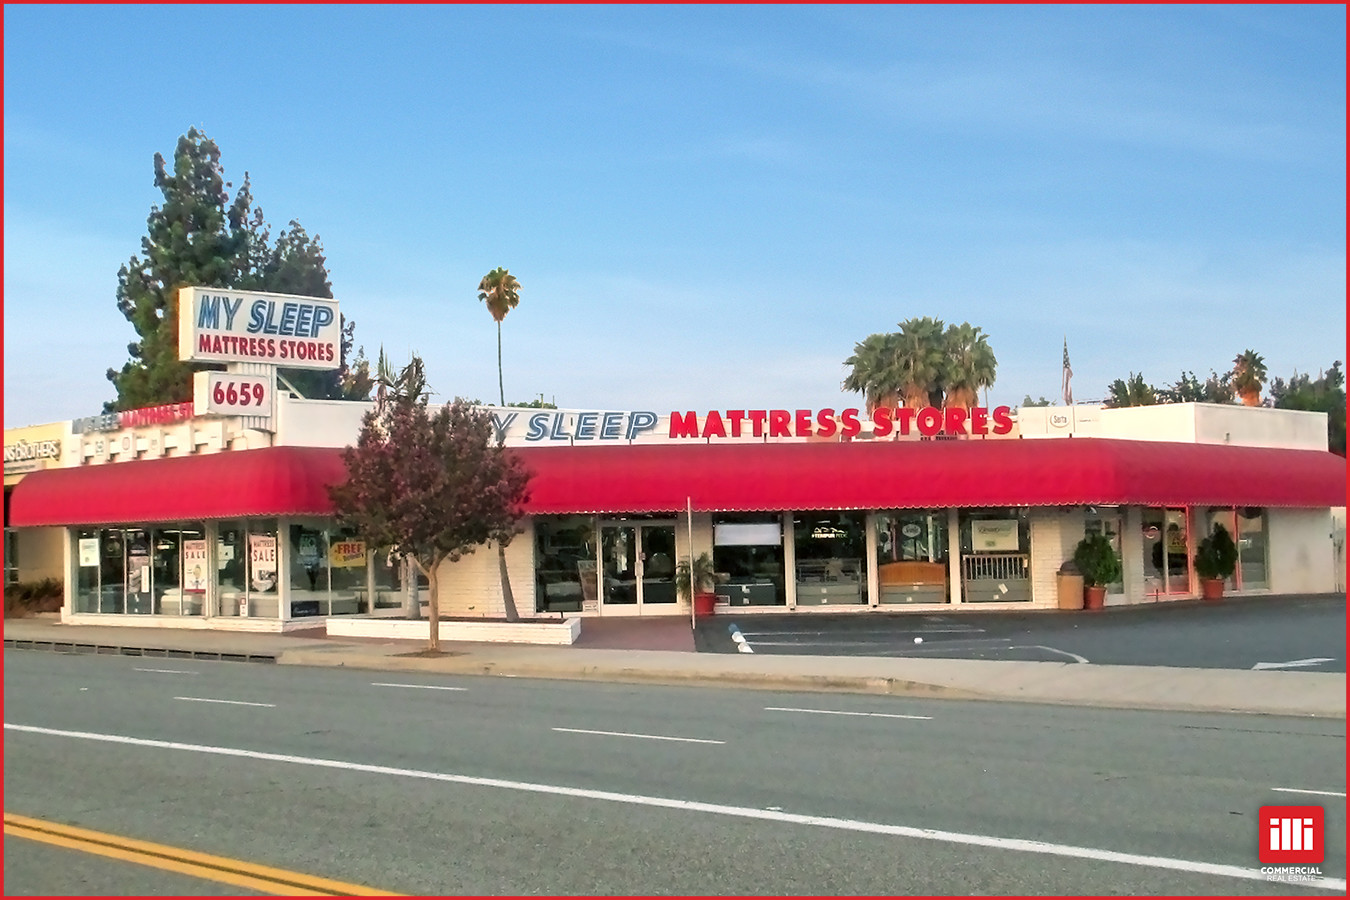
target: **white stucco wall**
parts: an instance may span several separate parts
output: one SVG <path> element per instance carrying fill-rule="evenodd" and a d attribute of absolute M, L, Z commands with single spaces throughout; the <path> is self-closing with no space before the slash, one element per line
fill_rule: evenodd
<path fill-rule="evenodd" d="M 497 549 L 494 543 L 489 542 L 455 563 L 443 563 L 438 573 L 440 610 L 443 615 L 472 617 L 501 616 L 504 608 L 500 581 Z M 534 541 L 532 528 L 528 526 L 526 532 L 515 537 L 507 547 L 506 556 L 511 588 L 517 611 L 523 616 L 533 616 L 535 611 L 534 564 Z"/>
<path fill-rule="evenodd" d="M 1338 582 L 1332 537 L 1333 525 L 1331 510 L 1270 509 L 1268 513 L 1269 541 L 1270 591 L 1279 594 L 1320 593 L 1335 591 Z"/>
<path fill-rule="evenodd" d="M 281 446 L 340 447 L 356 444 L 364 414 L 375 405 L 369 402 L 314 400 L 301 400 L 293 398 L 286 391 L 277 394 L 277 408 L 275 444 Z"/>

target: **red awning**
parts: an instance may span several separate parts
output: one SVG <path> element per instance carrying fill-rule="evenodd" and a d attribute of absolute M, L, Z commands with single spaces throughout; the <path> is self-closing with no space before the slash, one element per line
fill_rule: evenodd
<path fill-rule="evenodd" d="M 875 441 L 846 443 L 664 444 L 603 447 L 522 448 L 517 451 L 532 471 L 530 512 L 538 513 L 672 512 L 684 509 L 688 497 L 696 511 L 734 511 L 1032 506 L 1096 504 L 1199 506 L 1331 507 L 1346 504 L 1346 460 L 1329 452 L 1090 438 L 951 441 Z"/>
<path fill-rule="evenodd" d="M 1326 507 L 1346 505 L 1346 460 L 1328 452 L 1087 438 L 962 441 L 876 441 L 845 443 L 669 444 L 579 447 L 532 447 L 512 449 L 533 473 L 527 510 L 531 514 L 676 512 L 685 508 L 687 497 L 698 511 L 750 511 L 1084 505 Z M 13 489 L 9 524 L 22 526 L 129 523 L 256 516 L 332 514 L 326 487 L 346 477 L 339 449 L 282 447 L 157 460 L 47 470 L 30 474 Z"/>
<path fill-rule="evenodd" d="M 14 488 L 10 505 L 10 526 L 29 526 L 132 523 L 286 515 L 331 515 L 332 509 L 326 486 L 346 479 L 346 471 L 339 452 L 329 448 L 275 447 L 262 449 L 211 453 L 193 456 L 42 470 L 25 476 Z"/>

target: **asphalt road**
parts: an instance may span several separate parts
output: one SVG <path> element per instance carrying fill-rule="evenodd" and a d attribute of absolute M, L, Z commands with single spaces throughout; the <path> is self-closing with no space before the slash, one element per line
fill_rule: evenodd
<path fill-rule="evenodd" d="M 928 613 L 776 615 L 731 613 L 700 620 L 695 639 L 701 652 L 738 652 L 732 626 L 755 653 L 789 653 L 832 656 L 888 656 L 1078 662 L 1103 664 L 1237 669 L 1268 668 L 1329 672 L 1346 672 L 1346 600 L 1343 596 L 1228 598 L 1218 605 L 1187 601 L 1113 608 L 1098 612 L 1057 611 Z"/>
<path fill-rule="evenodd" d="M 386 890 L 417 894 L 1325 894 L 1328 890 L 1260 881 L 1256 853 L 1258 808 L 1270 804 L 1317 803 L 1327 810 L 1325 877 L 1345 879 L 1345 730 L 1343 721 L 1143 712 L 896 698 L 418 675 L 7 650 L 5 654 L 5 811 Z M 104 893 L 220 893 L 218 886 L 185 891 L 180 875 L 143 870 L 128 883 L 125 865 L 6 836 L 5 894 Z"/>

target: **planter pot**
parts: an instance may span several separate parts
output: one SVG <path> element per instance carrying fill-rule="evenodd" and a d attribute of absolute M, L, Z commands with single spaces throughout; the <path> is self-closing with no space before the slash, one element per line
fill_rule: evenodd
<path fill-rule="evenodd" d="M 1224 589 L 1225 583 L 1223 579 L 1200 578 L 1202 599 L 1211 602 L 1218 602 L 1224 597 Z"/>
<path fill-rule="evenodd" d="M 1104 609 L 1105 602 L 1106 588 L 1103 584 L 1095 586 L 1087 586 L 1084 590 L 1084 609 L 1091 610 L 1100 610 Z"/>
<path fill-rule="evenodd" d="M 694 612 L 696 617 L 714 616 L 715 612 L 716 595 L 712 593 L 696 593 L 694 599 Z"/>

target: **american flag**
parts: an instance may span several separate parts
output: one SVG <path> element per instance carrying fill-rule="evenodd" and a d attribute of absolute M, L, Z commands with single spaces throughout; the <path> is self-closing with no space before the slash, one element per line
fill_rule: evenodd
<path fill-rule="evenodd" d="M 1073 373 L 1071 368 L 1069 355 L 1067 347 L 1067 338 L 1065 335 L 1063 357 L 1063 365 L 1062 388 L 1064 401 L 1066 405 L 1072 405 L 1073 401 L 1071 385 L 1071 380 Z"/>

